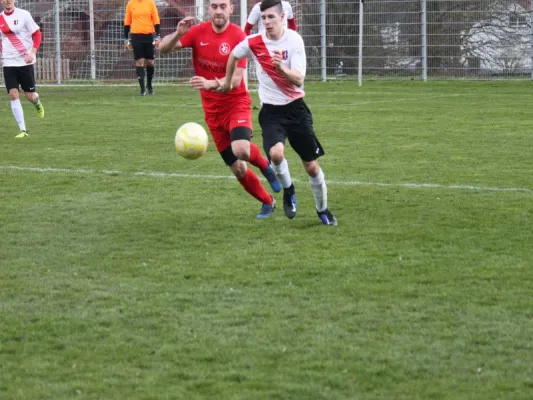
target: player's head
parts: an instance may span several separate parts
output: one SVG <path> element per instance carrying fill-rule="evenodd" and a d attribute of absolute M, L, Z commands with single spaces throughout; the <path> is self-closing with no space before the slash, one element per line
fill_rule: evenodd
<path fill-rule="evenodd" d="M 231 0 L 210 0 L 209 10 L 209 14 L 212 20 L 212 23 L 216 31 L 220 31 L 224 30 L 229 23 L 230 16 L 233 12 L 233 6 Z"/>
<path fill-rule="evenodd" d="M 284 29 L 283 21 L 284 15 L 281 0 L 263 0 L 260 5 L 261 17 L 263 23 L 268 36 L 272 36 L 272 35 L 276 37 L 282 34 Z"/>
<path fill-rule="evenodd" d="M 10 12 L 15 8 L 15 0 L 1 0 L 1 2 L 5 11 Z"/>

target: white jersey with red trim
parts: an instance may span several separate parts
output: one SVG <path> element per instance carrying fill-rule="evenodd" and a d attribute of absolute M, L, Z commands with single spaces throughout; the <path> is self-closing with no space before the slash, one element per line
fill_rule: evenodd
<path fill-rule="evenodd" d="M 255 4 L 250 13 L 248 17 L 247 22 L 251 25 L 255 25 L 257 22 L 257 32 L 261 33 L 265 31 L 264 25 L 261 18 L 261 13 L 260 8 L 261 2 Z M 292 8 L 291 4 L 287 1 L 283 1 L 281 2 L 284 15 L 283 23 L 286 28 L 288 25 L 288 19 L 293 19 L 294 17 Z"/>
<path fill-rule="evenodd" d="M 3 66 L 8 67 L 12 67 L 29 65 L 24 60 L 24 55 L 30 52 L 33 47 L 33 40 L 32 36 L 39 28 L 28 11 L 16 7 L 15 10 L 7 15 L 5 11 L 0 14 L 0 28 L 1 46 L 0 51 L 2 56 Z"/>
<path fill-rule="evenodd" d="M 306 57 L 304 43 L 302 37 L 296 32 L 290 29 L 286 29 L 280 40 L 271 40 L 267 38 L 265 33 L 257 34 L 249 36 L 235 47 L 234 52 L 234 56 L 239 59 L 245 57 L 253 57 L 255 63 L 257 76 L 259 83 L 258 95 L 262 104 L 284 105 L 304 96 L 303 86 L 299 87 L 291 83 L 272 63 L 272 56 L 275 50 L 281 51 L 283 58 L 283 64 L 290 69 L 298 71 L 305 76 L 306 72 Z"/>

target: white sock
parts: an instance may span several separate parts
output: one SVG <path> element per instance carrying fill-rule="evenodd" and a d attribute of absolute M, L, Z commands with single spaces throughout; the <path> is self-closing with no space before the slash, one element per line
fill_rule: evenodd
<path fill-rule="evenodd" d="M 315 177 L 309 177 L 309 181 L 313 194 L 315 201 L 316 209 L 321 212 L 327 209 L 327 189 L 325 181 L 323 172 L 321 168 L 319 168 L 319 174 Z"/>
<path fill-rule="evenodd" d="M 273 164 L 272 162 L 272 167 L 275 173 L 283 188 L 287 189 L 288 188 L 292 185 L 292 179 L 290 174 L 287 160 L 284 158 L 282 162 L 278 165 Z"/>
<path fill-rule="evenodd" d="M 23 109 L 19 98 L 18 100 L 12 100 L 11 102 L 11 106 L 12 112 L 20 130 L 26 130 L 26 128 Z"/>

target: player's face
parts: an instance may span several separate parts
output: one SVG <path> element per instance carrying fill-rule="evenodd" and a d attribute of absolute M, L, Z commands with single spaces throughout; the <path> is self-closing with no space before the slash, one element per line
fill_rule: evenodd
<path fill-rule="evenodd" d="M 10 12 L 14 9 L 15 1 L 16 0 L 2 0 L 2 3 L 5 11 Z"/>
<path fill-rule="evenodd" d="M 228 24 L 230 16 L 233 12 L 233 7 L 230 0 L 211 0 L 209 8 L 209 14 L 215 27 L 219 29 L 224 28 Z"/>
<path fill-rule="evenodd" d="M 283 21 L 284 13 L 279 11 L 279 7 L 275 6 L 265 10 L 261 14 L 261 18 L 268 36 L 280 37 L 283 32 Z"/>

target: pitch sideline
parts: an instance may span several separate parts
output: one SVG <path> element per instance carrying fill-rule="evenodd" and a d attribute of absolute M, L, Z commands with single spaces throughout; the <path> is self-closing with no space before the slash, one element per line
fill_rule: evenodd
<path fill-rule="evenodd" d="M 7 165 L 0 165 L 0 170 L 5 171 L 17 171 L 41 173 L 63 173 L 67 174 L 106 175 L 116 175 L 135 176 L 159 178 L 190 178 L 211 180 L 220 179 L 235 179 L 230 175 L 200 174 L 159 172 L 151 171 L 137 171 L 131 172 L 111 170 L 77 169 L 45 167 L 38 167 Z M 533 189 L 529 188 L 513 187 L 498 187 L 467 185 L 450 185 L 431 183 L 392 183 L 378 182 L 325 180 L 330 185 L 355 186 L 394 187 L 417 189 L 437 189 L 464 190 L 488 192 L 514 192 L 533 193 Z M 301 182 L 301 180 L 293 179 L 297 182 Z"/>

